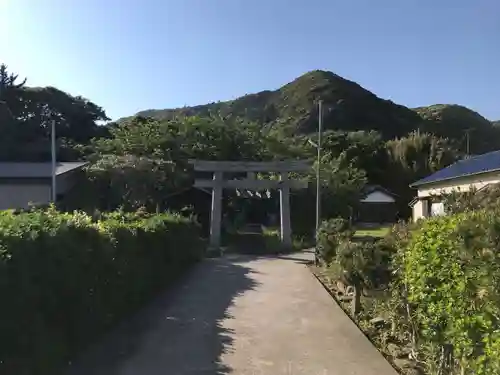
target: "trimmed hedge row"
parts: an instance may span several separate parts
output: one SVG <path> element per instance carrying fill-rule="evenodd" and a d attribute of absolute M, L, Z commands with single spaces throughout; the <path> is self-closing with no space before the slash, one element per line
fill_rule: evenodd
<path fill-rule="evenodd" d="M 80 212 L 68 214 L 50 210 L 16 214 L 9 212 L 0 212 L 0 295 L 2 299 L 0 306 L 0 374 L 52 374 L 79 349 L 86 345 L 130 312 L 139 307 L 201 257 L 203 246 L 199 227 L 193 220 L 172 214 L 140 215 L 114 213 L 95 218 Z"/>

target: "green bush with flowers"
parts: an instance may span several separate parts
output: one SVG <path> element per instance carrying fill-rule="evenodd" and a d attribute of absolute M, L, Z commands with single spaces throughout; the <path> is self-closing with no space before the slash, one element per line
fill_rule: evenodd
<path fill-rule="evenodd" d="M 200 229 L 194 220 L 169 213 L 151 215 L 114 213 L 97 215 L 93 217 L 81 212 L 63 213 L 50 209 L 18 214 L 10 211 L 0 212 L 0 293 L 2 300 L 0 307 L 0 374 L 52 374 L 78 350 L 87 345 L 125 316 L 141 306 L 188 268 L 201 257 L 203 246 Z"/>

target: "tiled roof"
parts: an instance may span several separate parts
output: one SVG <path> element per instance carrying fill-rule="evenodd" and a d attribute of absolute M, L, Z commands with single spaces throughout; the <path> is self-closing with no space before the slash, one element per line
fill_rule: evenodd
<path fill-rule="evenodd" d="M 445 168 L 438 171 L 433 174 L 410 185 L 410 187 L 414 187 L 446 180 L 450 180 L 461 177 L 496 171 L 500 171 L 500 150 L 488 153 L 461 160 Z"/>
<path fill-rule="evenodd" d="M 49 162 L 0 162 L 0 178 L 50 178 L 52 175 L 52 164 Z M 68 172 L 82 167 L 88 163 L 84 162 L 58 162 L 56 168 L 56 175 L 61 175 Z"/>

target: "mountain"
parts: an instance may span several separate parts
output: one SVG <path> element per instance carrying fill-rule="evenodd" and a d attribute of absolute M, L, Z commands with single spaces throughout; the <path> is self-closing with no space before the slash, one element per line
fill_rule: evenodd
<path fill-rule="evenodd" d="M 472 150 L 475 154 L 500 148 L 500 128 L 496 128 L 494 124 L 476 112 L 466 107 L 458 105 L 440 104 L 430 106 L 416 108 L 414 109 L 426 122 L 422 129 L 442 137 L 446 137 L 457 141 L 461 143 L 465 142 L 466 133 L 469 133 Z"/>
<path fill-rule="evenodd" d="M 380 132 L 384 138 L 389 139 L 405 135 L 417 129 L 434 133 L 440 136 L 447 137 L 463 145 L 466 130 L 470 131 L 472 152 L 478 153 L 500 148 L 500 128 L 493 127 L 492 123 L 477 113 L 465 107 L 456 105 L 435 105 L 411 109 L 378 97 L 356 83 L 343 78 L 331 72 L 316 70 L 307 73 L 276 90 L 269 90 L 243 96 L 234 100 L 174 109 L 153 109 L 137 112 L 137 116 L 167 119 L 181 115 L 207 115 L 211 113 L 243 117 L 260 123 L 264 126 L 278 129 L 287 135 L 291 135 L 316 132 L 318 120 L 318 99 L 323 99 L 323 117 L 325 129 L 353 131 L 358 130 L 374 130 Z"/>
<path fill-rule="evenodd" d="M 493 121 L 492 123 L 494 127 L 500 127 L 500 120 L 498 121 Z"/>
<path fill-rule="evenodd" d="M 224 115 L 228 115 L 244 117 L 271 127 L 278 127 L 288 134 L 307 133 L 316 131 L 318 120 L 317 102 L 320 97 L 323 101 L 323 117 L 325 129 L 360 130 L 376 130 L 391 138 L 398 135 L 403 135 L 416 128 L 415 124 L 421 121 L 420 116 L 407 108 L 379 98 L 356 83 L 343 78 L 333 73 L 324 71 L 311 71 L 278 89 L 273 91 L 264 91 L 254 94 L 249 94 L 231 101 L 221 102 L 184 108 L 141 111 L 135 115 L 160 119 L 168 119 L 178 115 L 205 115 L 218 112 Z"/>

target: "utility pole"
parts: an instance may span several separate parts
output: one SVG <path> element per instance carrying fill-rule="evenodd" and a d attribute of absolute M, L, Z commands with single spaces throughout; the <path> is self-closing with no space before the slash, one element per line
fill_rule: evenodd
<path fill-rule="evenodd" d="M 56 161 L 56 146 L 55 125 L 55 120 L 51 120 L 51 160 L 52 168 L 51 172 L 52 182 L 51 197 L 52 203 L 56 203 L 56 166 L 57 168 Z"/>
<path fill-rule="evenodd" d="M 466 149 L 467 159 L 470 155 L 470 130 L 469 128 L 466 132 Z"/>
<path fill-rule="evenodd" d="M 318 107 L 318 129 L 317 152 L 317 156 L 316 179 L 316 232 L 315 237 L 316 241 L 315 254 L 315 260 L 316 266 L 319 262 L 318 245 L 318 233 L 320 225 L 321 211 L 321 193 L 320 170 L 321 153 L 322 141 L 322 129 L 323 125 L 322 112 L 322 100 L 319 100 Z"/>

